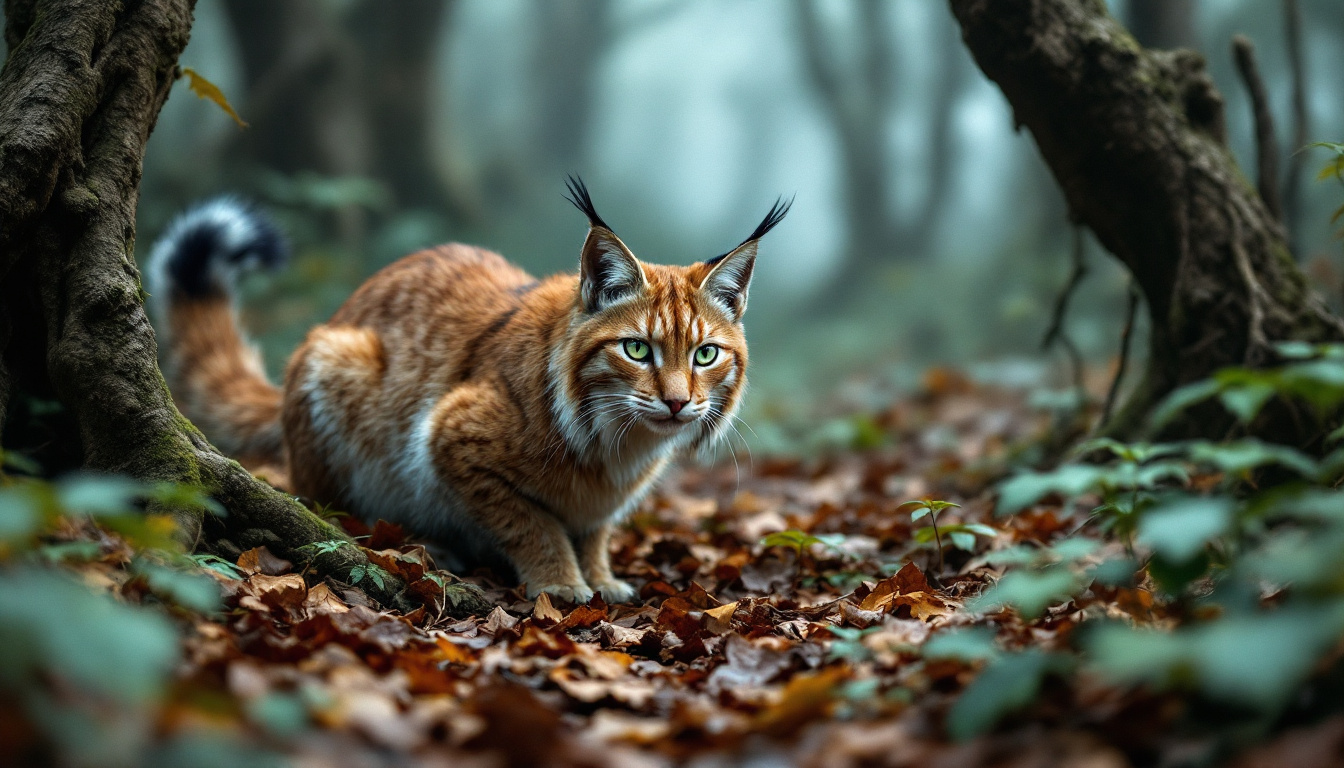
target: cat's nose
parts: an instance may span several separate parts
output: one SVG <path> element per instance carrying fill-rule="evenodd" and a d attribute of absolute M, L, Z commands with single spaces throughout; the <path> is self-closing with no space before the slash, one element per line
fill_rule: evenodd
<path fill-rule="evenodd" d="M 672 415 L 677 415 L 683 408 L 687 404 L 688 400 L 670 399 L 662 399 L 669 409 Z"/>

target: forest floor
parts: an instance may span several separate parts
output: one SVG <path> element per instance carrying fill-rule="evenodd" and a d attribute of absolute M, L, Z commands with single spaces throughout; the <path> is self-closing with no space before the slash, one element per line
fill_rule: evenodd
<path fill-rule="evenodd" d="M 1190 703 L 1173 695 L 1076 676 L 1070 679 L 1004 674 L 962 697 L 992 655 L 1019 649 L 1064 649 L 1084 618 L 1111 617 L 1140 627 L 1171 622 L 1141 575 L 1128 586 L 1093 586 L 1027 620 L 1018 611 L 975 602 L 1005 572 L 994 553 L 1047 548 L 1067 536 L 1097 539 L 1096 561 L 1120 546 L 1093 530 L 1087 498 L 1067 505 L 1056 496 L 1011 517 L 996 517 L 994 483 L 1024 451 L 1039 450 L 1064 428 L 1050 412 L 1029 406 L 1026 393 L 976 385 L 952 371 L 934 370 L 920 391 L 870 419 L 881 436 L 872 447 L 804 460 L 760 456 L 713 469 L 684 469 L 634 515 L 615 538 L 614 568 L 641 589 L 639 603 L 568 605 L 543 597 L 535 601 L 484 576 L 470 576 L 496 607 L 486 616 L 455 618 L 441 601 L 404 615 L 375 608 L 356 586 L 313 579 L 261 548 L 243 554 L 230 575 L 212 570 L 225 596 L 223 612 L 180 616 L 189 626 L 169 705 L 155 727 L 164 734 L 199 728 L 242 737 L 306 765 L 521 766 L 964 766 L 1115 766 L 1198 762 L 1208 744 L 1189 729 Z M 1344 719 L 1335 717 L 1239 754 L 1242 766 L 1329 764 L 1344 744 Z M 370 531 L 348 522 L 381 567 L 419 585 L 429 563 L 427 552 L 385 522 Z M 103 556 L 78 566 L 85 581 L 135 599 L 138 587 L 123 569 L 127 556 L 114 538 L 100 533 Z M 938 536 L 930 536 L 931 515 L 912 521 L 915 498 L 953 502 L 937 515 Z M 88 526 L 68 529 L 71 538 L 91 536 Z"/>

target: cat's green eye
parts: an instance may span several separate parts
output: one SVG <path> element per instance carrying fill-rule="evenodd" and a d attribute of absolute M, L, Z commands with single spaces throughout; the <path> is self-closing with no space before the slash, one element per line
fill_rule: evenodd
<path fill-rule="evenodd" d="M 633 339 L 628 339 L 623 342 L 623 348 L 626 355 L 631 359 L 638 362 L 645 362 L 649 360 L 651 355 L 651 348 L 649 344 L 641 340 Z"/>
<path fill-rule="evenodd" d="M 707 366 L 713 363 L 717 358 L 720 349 L 715 345 L 711 344 L 707 344 L 700 347 L 695 351 L 694 358 L 696 364 L 702 366 Z"/>

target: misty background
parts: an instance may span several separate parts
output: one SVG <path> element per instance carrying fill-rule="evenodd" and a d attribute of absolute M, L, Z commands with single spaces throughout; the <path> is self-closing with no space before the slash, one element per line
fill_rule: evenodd
<path fill-rule="evenodd" d="M 791 215 L 763 241 L 746 322 L 753 357 L 745 416 L 766 448 L 789 446 L 789 424 L 813 423 L 831 413 L 877 409 L 914 385 L 930 365 L 957 366 L 985 380 L 1066 393 L 1071 379 L 1066 354 L 1040 346 L 1056 299 L 1069 276 L 1075 238 L 1063 200 L 1028 134 L 1015 132 L 1008 102 L 972 63 L 945 2 L 923 0 L 199 0 L 190 44 L 180 61 L 220 87 L 250 127 L 242 130 L 219 108 L 177 83 L 147 149 L 139 221 L 140 258 L 175 214 L 198 199 L 229 191 L 257 201 L 273 212 L 290 234 L 296 258 L 282 275 L 249 281 L 243 296 L 244 323 L 262 346 L 274 378 L 309 326 L 321 322 L 370 274 L 413 250 L 453 239 L 485 246 L 539 275 L 575 270 L 587 222 L 562 196 L 565 174 L 582 175 L 604 217 L 644 261 L 685 264 L 726 251 L 749 233 L 778 195 L 797 195 Z M 1299 260 L 1337 310 L 1344 268 L 1329 219 L 1341 196 L 1337 183 L 1314 181 L 1327 154 L 1298 148 L 1306 141 L 1344 141 L 1344 5 L 1335 0 L 1300 0 L 1307 125 L 1303 143 L 1295 113 L 1284 4 L 1277 0 L 1133 0 L 1110 5 L 1147 45 L 1197 47 L 1226 99 L 1230 141 L 1244 170 L 1255 168 L 1252 116 L 1229 51 L 1232 34 L 1245 33 L 1254 40 L 1274 108 L 1286 174 L 1300 161 L 1291 224 Z M 1104 392 L 1119 346 L 1128 294 L 1126 274 L 1088 236 L 1083 239 L 1087 274 L 1070 304 L 1066 332 L 1087 359 L 1093 395 Z M 1134 356 L 1143 354 L 1141 321 Z"/>

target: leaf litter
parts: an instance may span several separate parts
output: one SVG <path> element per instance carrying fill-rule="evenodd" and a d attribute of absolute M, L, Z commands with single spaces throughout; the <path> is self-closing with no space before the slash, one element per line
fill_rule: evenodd
<path fill-rule="evenodd" d="M 1105 617 L 1132 627 L 1171 628 L 1171 614 L 1143 575 L 1112 587 L 1090 578 L 1086 565 L 1123 548 L 1089 526 L 1087 501 L 1048 494 L 1014 517 L 996 517 L 992 481 L 1060 426 L 1055 416 L 1029 407 L 1021 393 L 972 384 L 955 372 L 939 370 L 927 377 L 922 392 L 871 417 L 886 443 L 809 458 L 769 457 L 740 474 L 731 467 L 684 469 L 640 508 L 614 538 L 613 569 L 640 589 L 636 603 L 572 605 L 544 594 L 533 600 L 487 573 L 452 575 L 436 570 L 431 553 L 394 525 L 340 519 L 365 546 L 373 567 L 402 578 L 422 605 L 409 613 L 381 610 L 354 584 L 319 579 L 259 546 L 232 563 L 197 561 L 221 594 L 222 610 L 173 613 L 186 632 L 167 703 L 152 727 L 159 740 L 202 730 L 253 744 L 303 765 L 659 766 L 780 765 L 812 766 L 1029 765 L 1124 766 L 1202 754 L 1208 743 L 1189 739 L 1190 705 L 1173 694 L 1084 676 L 1064 678 L 1051 651 L 1069 647 L 1084 618 Z M 125 567 L 132 556 L 115 536 L 86 525 L 62 534 L 71 541 L 98 537 L 100 556 L 66 564 L 84 583 L 132 602 L 151 599 Z M 973 526 L 976 536 L 942 552 L 915 534 L 910 498 L 945 500 L 938 526 Z M 1344 729 L 1338 717 L 1280 734 L 1283 749 L 1307 755 L 1339 755 Z M 1040 559 L 1053 582 L 1015 584 L 998 557 L 1021 559 L 1023 550 Z M 452 594 L 480 589 L 494 608 L 480 617 L 459 615 Z M 1052 554 L 1058 543 L 1080 532 L 1096 545 L 1074 560 Z M 1244 765 L 1265 765 L 1270 744 L 1246 753 Z M 1029 592 L 1022 600 L 1003 596 L 1009 588 Z"/>

